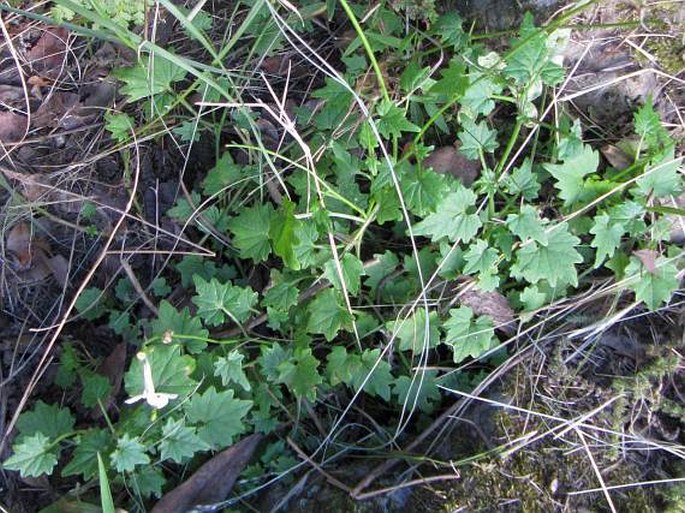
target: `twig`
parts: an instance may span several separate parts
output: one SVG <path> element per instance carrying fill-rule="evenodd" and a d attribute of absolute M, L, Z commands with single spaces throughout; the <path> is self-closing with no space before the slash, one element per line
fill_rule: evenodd
<path fill-rule="evenodd" d="M 352 490 L 346 485 L 331 475 L 327 472 L 319 465 L 315 462 L 308 456 L 294 443 L 290 437 L 287 437 L 286 439 L 291 448 L 296 452 L 298 456 L 308 463 L 315 469 L 325 477 L 329 483 L 333 485 L 351 495 L 352 495 Z"/>

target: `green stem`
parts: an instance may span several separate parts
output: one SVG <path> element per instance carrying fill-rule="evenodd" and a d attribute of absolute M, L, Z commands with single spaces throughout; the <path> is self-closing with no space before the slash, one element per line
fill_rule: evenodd
<path fill-rule="evenodd" d="M 340 0 L 340 3 L 344 10 L 360 40 L 370 61 L 385 100 L 390 102 L 390 97 L 379 65 L 376 59 L 370 44 L 364 33 L 362 28 L 352 10 L 350 6 L 346 0 Z"/>

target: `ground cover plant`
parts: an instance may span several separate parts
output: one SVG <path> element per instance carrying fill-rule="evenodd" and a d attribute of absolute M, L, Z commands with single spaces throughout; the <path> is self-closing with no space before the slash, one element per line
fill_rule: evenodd
<path fill-rule="evenodd" d="M 616 351 L 628 351 L 612 338 L 597 338 L 626 317 L 649 312 L 677 312 L 683 256 L 681 234 L 682 142 L 662 119 L 654 97 L 643 98 L 608 152 L 593 127 L 573 111 L 565 58 L 573 19 L 596 2 L 572 4 L 542 24 L 528 13 L 517 28 L 495 38 L 482 37 L 454 11 L 437 9 L 433 4 L 322 2 L 138 2 L 56 0 L 48 3 L 2 2 L 3 28 L 18 95 L 0 117 L 3 151 L 3 308 L 18 340 L 3 387 L 27 391 L 10 396 L 14 413 L 3 420 L 3 469 L 27 479 L 45 479 L 57 490 L 45 511 L 114 511 L 185 511 L 201 503 L 226 512 L 277 507 L 257 503 L 270 486 L 295 486 L 310 473 L 323 476 L 348 496 L 364 500 L 395 488 L 375 484 L 400 462 L 409 470 L 395 476 L 401 487 L 459 479 L 457 468 L 492 464 L 493 456 L 514 453 L 522 439 L 485 433 L 478 423 L 454 456 L 432 457 L 423 447 L 442 425 L 524 355 L 530 355 L 572 310 L 585 321 L 572 329 Z M 659 349 L 640 357 L 641 367 L 601 385 L 614 395 L 595 394 L 613 414 L 600 418 L 609 442 L 597 436 L 597 446 L 645 438 L 628 419 L 637 402 L 677 432 L 683 420 L 679 391 L 682 346 L 666 329 Z M 547 385 L 579 403 L 577 376 L 584 375 L 582 351 L 560 344 Z M 679 478 L 680 434 L 651 446 L 668 454 L 669 477 Z M 612 496 L 598 468 L 589 478 L 608 510 L 626 497 Z M 329 469 L 351 459 L 358 471 L 338 479 Z M 567 411 L 565 431 L 582 432 L 588 424 Z M 510 432 L 527 423 L 513 414 L 499 422 Z M 683 501 L 677 492 L 658 495 L 665 506 Z M 431 467 L 417 478 L 412 473 L 421 462 Z M 607 467 L 620 458 L 606 449 Z M 22 51 L 19 33 L 33 41 Z M 514 385 L 502 393 L 526 395 Z M 34 135 L 42 147 L 23 144 Z"/>

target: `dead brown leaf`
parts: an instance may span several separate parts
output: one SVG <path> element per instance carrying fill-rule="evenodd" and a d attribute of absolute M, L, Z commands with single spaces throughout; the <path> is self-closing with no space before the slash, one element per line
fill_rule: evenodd
<path fill-rule="evenodd" d="M 25 270 L 30 267 L 32 260 L 32 252 L 31 247 L 32 235 L 30 227 L 27 222 L 19 222 L 10 229 L 7 234 L 5 243 L 5 247 L 8 252 L 12 253 L 18 265 L 18 270 Z"/>
<path fill-rule="evenodd" d="M 515 334 L 515 314 L 508 301 L 503 295 L 496 291 L 485 292 L 477 288 L 474 281 L 468 277 L 461 280 L 465 283 L 463 290 L 459 294 L 459 300 L 461 304 L 470 308 L 475 315 L 489 315 L 493 320 L 496 328 L 509 335 Z"/>
<path fill-rule="evenodd" d="M 16 113 L 7 111 L 2 111 L 0 114 L 0 143 L 6 144 L 18 142 L 24 137 L 27 127 L 27 121 L 26 117 Z"/>
<path fill-rule="evenodd" d="M 27 59 L 34 70 L 43 75 L 53 79 L 58 77 L 65 62 L 67 53 L 67 43 L 69 34 L 66 28 L 46 26 L 44 32 L 35 44 L 26 54 Z"/>
<path fill-rule="evenodd" d="M 53 189 L 51 185 L 43 181 L 35 175 L 16 172 L 9 169 L 2 168 L 1 170 L 4 175 L 8 178 L 15 181 L 20 184 L 23 190 L 23 195 L 25 199 L 32 202 L 49 199 L 49 195 Z"/>
<path fill-rule="evenodd" d="M 75 93 L 59 91 L 56 91 L 46 98 L 32 117 L 32 126 L 38 128 L 48 127 L 53 128 L 58 126 L 60 122 L 79 102 L 79 95 Z"/>
<path fill-rule="evenodd" d="M 458 142 L 456 146 L 444 146 L 433 151 L 428 157 L 423 160 L 423 165 L 424 169 L 431 168 L 436 172 L 442 174 L 448 173 L 468 187 L 479 177 L 481 170 L 481 163 L 476 160 L 471 160 L 460 154 L 458 150 Z"/>
<path fill-rule="evenodd" d="M 645 249 L 641 249 L 633 252 L 634 255 L 639 258 L 642 263 L 644 267 L 649 273 L 653 274 L 657 274 L 656 260 L 660 256 L 658 252 L 654 250 Z"/>
<path fill-rule="evenodd" d="M 238 476 L 244 467 L 249 461 L 263 435 L 257 433 L 246 437 L 231 447 L 217 454 L 202 466 L 183 483 L 170 492 L 164 495 L 152 509 L 152 513 L 185 513 L 194 506 L 219 502 L 225 499 L 231 491 Z"/>

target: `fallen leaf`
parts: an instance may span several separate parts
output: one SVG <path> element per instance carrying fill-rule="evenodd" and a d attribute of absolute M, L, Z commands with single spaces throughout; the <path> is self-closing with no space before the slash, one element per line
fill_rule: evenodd
<path fill-rule="evenodd" d="M 632 252 L 642 263 L 644 267 L 649 273 L 653 274 L 657 274 L 656 260 L 659 256 L 659 253 L 656 251 L 647 249 L 643 249 Z"/>
<path fill-rule="evenodd" d="M 115 346 L 111 353 L 104 359 L 98 369 L 98 373 L 108 378 L 111 385 L 110 395 L 105 402 L 107 410 L 114 404 L 113 399 L 116 397 L 120 390 L 123 376 L 125 369 L 127 351 L 126 350 L 127 346 L 126 342 L 121 342 Z M 92 409 L 91 416 L 96 419 L 100 418 L 103 414 L 101 409 L 98 407 Z"/>
<path fill-rule="evenodd" d="M 515 334 L 515 313 L 504 296 L 496 291 L 485 292 L 477 288 L 474 281 L 469 278 L 462 278 L 459 281 L 465 284 L 463 289 L 459 294 L 459 300 L 461 304 L 468 307 L 473 311 L 474 315 L 488 315 L 493 319 L 495 328 L 509 335 Z"/>
<path fill-rule="evenodd" d="M 25 222 L 19 222 L 12 227 L 8 232 L 6 237 L 5 248 L 8 252 L 12 253 L 18 265 L 18 270 L 27 270 L 31 265 L 32 259 L 31 244 L 32 236 L 30 226 Z"/>
<path fill-rule="evenodd" d="M 67 29 L 62 27 L 46 27 L 44 32 L 35 44 L 26 54 L 27 59 L 34 70 L 50 78 L 58 78 L 66 58 L 68 34 Z"/>
<path fill-rule="evenodd" d="M 2 168 L 2 172 L 6 177 L 19 183 L 23 189 L 23 195 L 25 199 L 31 202 L 35 202 L 41 200 L 48 201 L 50 200 L 49 195 L 53 189 L 51 185 L 44 182 L 35 175 L 16 172 L 8 169 Z"/>
<path fill-rule="evenodd" d="M 0 114 L 0 143 L 7 144 L 16 142 L 22 139 L 26 133 L 27 125 L 27 121 L 26 117 L 16 113 L 7 111 L 2 111 Z"/>
<path fill-rule="evenodd" d="M 53 128 L 59 126 L 63 118 L 73 109 L 79 104 L 79 95 L 75 93 L 59 91 L 56 91 L 46 98 L 32 117 L 32 126 L 38 128 L 48 127 Z"/>
<path fill-rule="evenodd" d="M 239 442 L 217 454 L 202 466 L 183 483 L 170 492 L 164 495 L 152 509 L 152 513 L 185 513 L 194 506 L 210 504 L 222 501 L 227 497 L 241 471 L 249 461 L 263 435 L 255 433 L 245 438 Z"/>
<path fill-rule="evenodd" d="M 453 146 L 444 146 L 433 151 L 429 156 L 424 159 L 422 164 L 424 169 L 431 168 L 436 172 L 442 174 L 448 173 L 468 187 L 479 177 L 481 170 L 481 165 L 480 161 L 468 159 L 458 152 L 458 145 Z"/>

